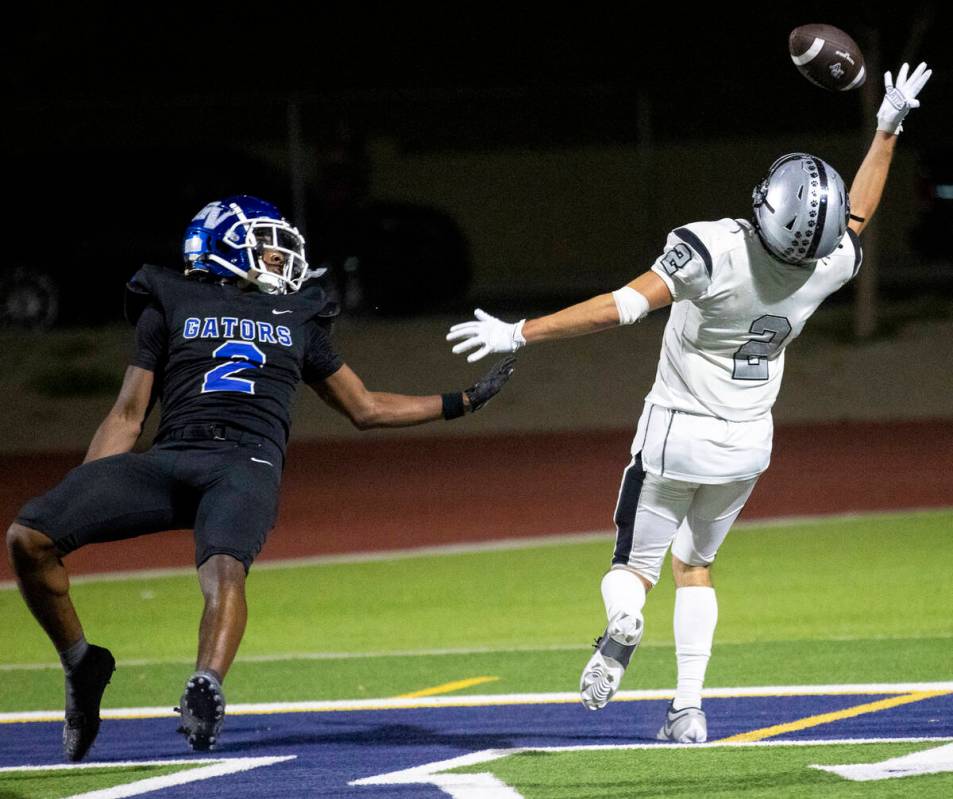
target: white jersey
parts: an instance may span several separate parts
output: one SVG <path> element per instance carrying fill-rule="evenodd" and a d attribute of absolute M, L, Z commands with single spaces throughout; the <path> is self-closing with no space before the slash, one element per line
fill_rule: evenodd
<path fill-rule="evenodd" d="M 665 282 L 674 298 L 670 318 L 666 325 L 655 383 L 645 400 L 654 406 L 736 422 L 747 422 L 769 417 L 780 387 L 786 346 L 799 335 L 804 325 L 823 300 L 855 276 L 863 256 L 857 236 L 850 229 L 832 255 L 809 265 L 788 265 L 770 256 L 750 223 L 728 218 L 717 221 L 692 223 L 670 232 L 665 251 L 651 268 Z"/>

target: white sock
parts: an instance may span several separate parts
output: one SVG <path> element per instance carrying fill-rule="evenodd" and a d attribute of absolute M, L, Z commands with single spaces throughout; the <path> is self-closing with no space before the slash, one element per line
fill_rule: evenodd
<path fill-rule="evenodd" d="M 610 622 L 623 613 L 635 618 L 641 618 L 642 610 L 646 600 L 646 590 L 640 578 L 630 571 L 621 569 L 612 569 L 604 576 L 601 585 L 601 591 L 605 605 L 607 618 Z"/>
<path fill-rule="evenodd" d="M 717 602 L 714 587 L 689 586 L 676 589 L 673 627 L 676 646 L 678 680 L 673 706 L 677 710 L 686 707 L 701 707 L 701 692 L 710 655 L 718 615 Z"/>

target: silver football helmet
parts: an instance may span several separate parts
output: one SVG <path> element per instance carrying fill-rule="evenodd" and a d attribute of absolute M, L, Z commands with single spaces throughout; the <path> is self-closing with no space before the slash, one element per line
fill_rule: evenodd
<path fill-rule="evenodd" d="M 781 157 L 772 165 L 766 177 L 753 190 L 754 225 L 764 246 L 778 259 L 794 265 L 809 263 L 826 257 L 834 251 L 846 232 L 850 209 L 849 198 L 843 179 L 831 166 L 821 159 L 805 153 L 793 153 Z"/>

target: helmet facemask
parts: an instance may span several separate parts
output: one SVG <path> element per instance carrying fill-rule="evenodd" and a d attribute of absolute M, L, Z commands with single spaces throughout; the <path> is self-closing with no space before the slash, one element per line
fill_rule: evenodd
<path fill-rule="evenodd" d="M 239 251 L 247 270 L 243 274 L 226 260 L 217 258 L 214 253 L 207 256 L 254 285 L 266 294 L 282 294 L 296 292 L 309 272 L 305 252 L 305 240 L 298 230 L 285 221 L 264 217 L 247 219 L 239 206 L 232 204 L 238 215 L 238 219 L 228 230 L 222 238 L 224 244 Z M 283 259 L 280 268 L 270 267 L 265 258 L 266 252 L 281 254 Z"/>

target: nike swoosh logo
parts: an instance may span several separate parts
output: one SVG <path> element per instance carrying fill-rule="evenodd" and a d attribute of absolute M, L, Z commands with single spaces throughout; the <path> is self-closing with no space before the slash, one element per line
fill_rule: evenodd
<path fill-rule="evenodd" d="M 271 466 L 274 464 L 266 460 L 260 459 L 254 458 L 256 457 L 251 457 L 250 460 L 254 462 L 259 463 L 265 464 Z"/>
<path fill-rule="evenodd" d="M 293 310 L 282 310 L 272 309 L 272 313 L 275 315 L 293 313 Z"/>

